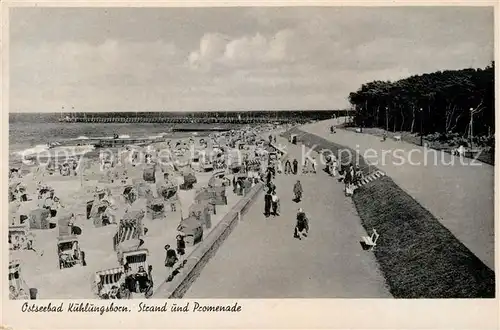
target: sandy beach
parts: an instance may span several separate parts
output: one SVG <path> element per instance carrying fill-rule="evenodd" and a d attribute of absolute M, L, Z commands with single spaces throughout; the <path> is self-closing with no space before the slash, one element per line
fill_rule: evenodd
<path fill-rule="evenodd" d="M 124 217 L 126 212 L 141 211 L 145 214 L 141 224 L 148 230 L 141 238 L 143 244 L 139 247 L 148 251 L 147 262 L 152 268 L 151 275 L 154 287 L 165 281 L 169 274 L 165 267 L 165 254 L 164 245 L 169 244 L 174 250 L 176 246 L 176 237 L 179 233 L 178 226 L 182 218 L 186 218 L 195 199 L 196 192 L 202 188 L 207 187 L 215 171 L 194 171 L 191 164 L 173 171 L 164 166 L 156 166 L 156 183 L 146 183 L 142 176 L 148 164 L 130 165 L 125 158 L 124 163 L 114 165 L 111 169 L 103 171 L 98 160 L 83 160 L 73 175 L 63 176 L 57 172 L 49 174 L 45 168 L 33 167 L 31 172 L 19 178 L 11 178 L 11 186 L 15 182 L 24 187 L 28 201 L 13 200 L 9 206 L 10 217 L 9 222 L 19 226 L 19 217 L 39 208 L 44 199 L 38 199 L 40 186 L 50 187 L 59 201 L 56 216 L 49 219 L 52 229 L 28 229 L 30 221 L 24 222 L 25 228 L 33 234 L 33 250 L 20 249 L 10 250 L 10 260 L 19 260 L 22 268 L 22 277 L 28 288 L 37 288 L 37 299 L 87 299 L 96 298 L 95 286 L 96 272 L 120 267 L 114 247 L 113 238 L 118 229 L 119 220 Z M 81 250 L 85 255 L 85 266 L 78 265 L 60 270 L 57 241 L 60 235 L 58 222 L 60 217 L 74 213 L 73 226 L 81 229 L 81 235 L 76 236 Z M 148 211 L 148 199 L 158 199 L 158 185 L 165 184 L 164 172 L 170 173 L 168 181 L 178 187 L 184 182 L 182 171 L 188 170 L 195 175 L 197 181 L 191 189 L 187 190 L 178 189 L 178 196 L 175 210 L 171 210 L 171 202 L 164 201 L 164 216 L 154 219 L 152 212 Z M 95 198 L 96 191 L 107 191 L 107 199 L 111 201 L 114 220 L 111 224 L 104 226 L 96 226 L 92 219 L 87 218 L 87 203 Z M 203 236 L 208 235 L 221 219 L 241 198 L 229 185 L 226 190 L 227 205 L 216 205 L 216 214 L 211 214 L 211 228 L 204 228 Z M 148 197 L 140 196 L 132 205 L 128 205 L 123 192 L 126 185 L 136 186 L 140 183 L 142 189 L 150 189 L 153 196 Z M 196 246 L 187 243 L 184 256 L 180 256 L 176 266 L 180 265 Z M 200 142 L 207 141 L 206 137 L 195 137 L 190 139 L 196 149 L 200 149 Z M 190 144 L 189 138 L 170 139 L 170 145 L 172 149 L 178 142 Z M 184 148 L 183 154 L 176 158 L 186 162 L 190 161 L 189 148 Z M 264 140 L 269 136 L 269 126 L 258 132 L 258 137 Z M 149 146 L 156 150 L 168 147 L 164 143 Z M 230 182 L 234 176 L 224 169 L 227 178 Z M 248 153 L 255 151 L 255 145 L 248 145 Z"/>

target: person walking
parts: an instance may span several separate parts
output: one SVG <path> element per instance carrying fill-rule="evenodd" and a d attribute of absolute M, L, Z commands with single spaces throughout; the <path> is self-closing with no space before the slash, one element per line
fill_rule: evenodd
<path fill-rule="evenodd" d="M 297 175 L 298 171 L 298 163 L 297 159 L 294 159 L 293 162 L 293 174 L 296 175 Z"/>
<path fill-rule="evenodd" d="M 279 199 L 277 195 L 275 188 L 272 192 L 271 196 L 272 198 L 272 215 L 275 216 L 279 216 Z"/>
<path fill-rule="evenodd" d="M 306 158 L 303 163 L 302 166 L 302 174 L 305 174 L 309 172 L 309 162 L 308 158 Z"/>
<path fill-rule="evenodd" d="M 171 246 L 167 244 L 164 248 L 166 252 L 165 265 L 165 266 L 167 269 L 168 277 L 170 277 L 173 266 L 175 265 L 178 260 L 177 254 L 176 254 L 175 250 L 174 250 L 169 247 Z"/>
<path fill-rule="evenodd" d="M 245 159 L 243 162 L 243 166 L 246 174 L 247 173 L 249 172 L 249 163 L 248 159 Z"/>
<path fill-rule="evenodd" d="M 269 188 L 264 197 L 265 207 L 264 214 L 266 218 L 269 217 L 270 213 L 271 213 L 272 201 L 272 197 L 270 189 Z"/>
<path fill-rule="evenodd" d="M 232 183 L 233 189 L 233 193 L 235 193 L 236 195 L 237 191 L 237 184 L 236 175 L 233 175 Z"/>
<path fill-rule="evenodd" d="M 270 166 L 267 171 L 266 178 L 266 184 L 268 185 L 270 184 L 273 177 L 272 172 Z"/>
<path fill-rule="evenodd" d="M 326 162 L 325 170 L 328 175 L 332 176 L 332 156 L 329 155 L 325 157 L 325 164 Z"/>
<path fill-rule="evenodd" d="M 276 188 L 276 186 L 272 181 L 267 184 L 268 191 L 272 194 L 273 190 L 274 192 Z"/>
<path fill-rule="evenodd" d="M 359 165 L 356 165 L 355 170 L 355 183 L 356 185 L 360 183 L 360 182 L 363 178 L 363 170 L 362 172 Z"/>
<path fill-rule="evenodd" d="M 350 196 L 352 193 L 351 188 L 354 178 L 353 176 L 354 172 L 352 164 L 347 167 L 344 179 L 345 187 L 345 194 L 346 196 Z"/>
<path fill-rule="evenodd" d="M 287 175 L 292 173 L 292 168 L 290 160 L 287 159 L 285 162 L 285 169 L 284 173 L 287 174 Z"/>
<path fill-rule="evenodd" d="M 345 178 L 347 169 L 347 165 L 343 164 L 340 161 L 338 168 L 338 174 L 339 174 L 338 178 L 338 182 L 344 182 L 345 184 Z"/>
<path fill-rule="evenodd" d="M 338 165 L 337 160 L 335 156 L 332 156 L 331 173 L 332 176 L 335 177 L 336 177 L 338 168 Z"/>
<path fill-rule="evenodd" d="M 241 178 L 238 178 L 236 181 L 236 193 L 238 196 L 242 196 L 243 194 L 243 182 Z"/>
<path fill-rule="evenodd" d="M 177 248 L 177 254 L 181 256 L 183 256 L 185 253 L 185 247 L 186 247 L 185 243 L 184 236 L 179 234 L 179 235 L 176 236 Z"/>
<path fill-rule="evenodd" d="M 293 190 L 295 197 L 295 202 L 297 202 L 297 203 L 301 201 L 303 190 L 300 180 L 299 181 L 298 179 L 293 188 Z"/>
<path fill-rule="evenodd" d="M 272 179 L 275 179 L 276 175 L 276 162 L 272 163 L 270 165 L 270 170 L 272 175 Z"/>
<path fill-rule="evenodd" d="M 351 163 L 350 167 L 351 179 L 351 183 L 350 188 L 352 191 L 353 186 L 356 182 L 356 178 L 357 174 L 355 166 Z"/>
<path fill-rule="evenodd" d="M 294 229 L 294 238 L 300 239 L 301 241 L 303 237 L 307 237 L 308 236 L 309 228 L 309 222 L 307 217 L 305 213 L 302 208 L 299 208 L 296 218 L 296 225 Z"/>

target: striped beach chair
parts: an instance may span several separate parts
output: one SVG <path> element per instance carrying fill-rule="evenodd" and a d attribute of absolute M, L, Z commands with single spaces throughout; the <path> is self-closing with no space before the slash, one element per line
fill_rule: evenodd
<path fill-rule="evenodd" d="M 112 287 L 115 286 L 120 287 L 125 279 L 125 275 L 124 266 L 114 268 L 100 271 L 95 273 L 95 277 L 94 284 L 96 288 L 96 294 L 100 297 L 110 292 Z"/>
<path fill-rule="evenodd" d="M 11 299 L 20 300 L 26 300 L 30 299 L 31 291 L 30 289 L 22 277 L 21 268 L 21 264 L 20 260 L 16 259 L 9 262 L 9 276 L 8 274 L 9 281 L 9 292 L 15 295 L 10 297 Z"/>
<path fill-rule="evenodd" d="M 117 251 L 121 249 L 132 249 L 135 245 L 137 249 L 140 241 L 140 236 L 142 236 L 142 227 L 140 224 L 125 220 L 122 219 L 113 238 L 113 242 L 114 250 Z"/>

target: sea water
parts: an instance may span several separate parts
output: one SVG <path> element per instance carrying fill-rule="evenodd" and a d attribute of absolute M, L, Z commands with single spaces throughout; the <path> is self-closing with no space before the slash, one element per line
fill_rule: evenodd
<path fill-rule="evenodd" d="M 168 132 L 175 125 L 171 124 L 151 123 L 76 123 L 58 122 L 58 117 L 53 114 L 32 113 L 28 114 L 23 114 L 17 113 L 9 115 L 9 166 L 13 167 L 17 167 L 21 165 L 22 155 L 41 153 L 49 149 L 47 143 L 65 139 L 104 137 L 113 137 L 115 133 L 122 137 L 144 138 L 162 135 L 166 133 L 169 138 L 179 138 L 193 136 L 193 132 Z M 202 127 L 206 129 L 218 125 L 204 124 Z M 200 132 L 197 136 L 203 136 L 205 132 Z"/>

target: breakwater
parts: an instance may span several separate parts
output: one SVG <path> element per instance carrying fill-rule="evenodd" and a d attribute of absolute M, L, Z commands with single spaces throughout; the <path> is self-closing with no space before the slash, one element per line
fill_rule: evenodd
<path fill-rule="evenodd" d="M 221 117 L 200 118 L 182 117 L 174 117 L 170 118 L 166 117 L 85 117 L 76 117 L 66 118 L 59 120 L 62 122 L 89 123 L 154 123 L 177 124 L 202 124 L 209 123 L 216 124 L 220 123 L 229 124 L 248 124 L 269 123 L 271 121 L 283 123 L 292 121 L 291 119 L 283 118 L 278 119 L 262 118 L 243 118 Z"/>
<path fill-rule="evenodd" d="M 313 120 L 323 120 L 332 118 L 334 116 L 346 116 L 348 111 L 344 110 L 329 110 L 319 111 L 311 110 L 309 111 L 265 111 L 253 112 L 255 111 L 228 112 L 221 113 L 215 112 L 193 113 L 151 112 L 129 113 L 124 112 L 92 113 L 73 113 L 59 114 L 59 118 L 52 117 L 60 122 L 87 123 L 153 123 L 176 124 L 250 124 L 277 123 L 304 123 Z"/>

